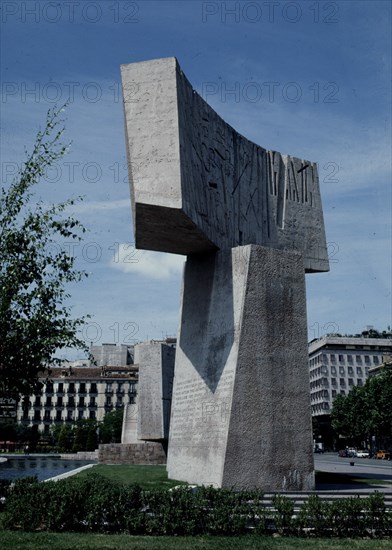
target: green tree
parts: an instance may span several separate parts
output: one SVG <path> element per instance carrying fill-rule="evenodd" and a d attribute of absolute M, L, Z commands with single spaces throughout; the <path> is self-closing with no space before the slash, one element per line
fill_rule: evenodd
<path fill-rule="evenodd" d="M 116 443 L 121 442 L 122 427 L 123 421 L 123 415 L 124 411 L 122 408 L 110 412 L 105 414 L 104 418 L 100 426 L 100 441 L 103 443 Z"/>
<path fill-rule="evenodd" d="M 66 250 L 65 241 L 81 240 L 81 233 L 85 232 L 83 225 L 64 211 L 76 201 L 71 199 L 56 205 L 47 206 L 41 201 L 32 201 L 32 189 L 50 167 L 56 163 L 66 152 L 68 147 L 62 143 L 61 138 L 64 129 L 59 118 L 60 110 L 52 109 L 48 111 L 45 128 L 38 131 L 33 150 L 8 189 L 2 188 L 0 196 L 0 394 L 15 395 L 29 395 L 37 392 L 41 386 L 37 376 L 52 362 L 55 351 L 65 347 L 74 347 L 86 349 L 85 343 L 78 338 L 77 333 L 86 318 L 72 319 L 71 308 L 64 304 L 69 296 L 66 289 L 68 283 L 79 281 L 88 274 L 75 268 L 74 259 Z"/>
<path fill-rule="evenodd" d="M 95 426 L 91 426 L 88 431 L 87 438 L 86 447 L 86 451 L 94 451 L 97 447 L 97 429 Z"/>
<path fill-rule="evenodd" d="M 58 435 L 57 444 L 59 450 L 65 452 L 71 450 L 73 442 L 73 437 L 72 428 L 65 424 L 63 425 L 62 425 Z"/>
<path fill-rule="evenodd" d="M 331 414 L 331 420 L 333 428 L 338 434 L 340 434 L 356 443 L 369 439 L 371 435 L 376 435 L 379 444 L 392 438 L 392 370 L 388 369 L 384 369 L 381 373 L 368 379 L 363 387 L 354 387 L 352 391 L 346 396 L 339 395 L 335 398 Z"/>

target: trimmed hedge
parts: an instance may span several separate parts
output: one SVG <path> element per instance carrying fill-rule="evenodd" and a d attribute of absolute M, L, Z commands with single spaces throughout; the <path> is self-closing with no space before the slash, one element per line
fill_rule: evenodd
<path fill-rule="evenodd" d="M 339 499 L 331 503 L 323 501 L 316 495 L 309 497 L 298 513 L 294 514 L 294 504 L 287 496 L 277 495 L 273 498 L 273 508 L 267 508 L 263 503 L 263 493 L 257 490 L 237 492 L 209 487 L 202 487 L 194 491 L 185 485 L 172 490 L 143 491 L 138 485 L 125 486 L 92 472 L 84 478 L 71 478 L 54 482 L 39 483 L 36 479 L 18 480 L 11 491 L 7 491 L 2 523 L 5 529 L 29 531 L 53 531 L 142 534 L 149 535 L 240 535 L 252 532 L 259 534 L 278 532 L 283 535 L 351 537 L 373 536 L 377 537 L 392 536 L 392 512 L 386 509 L 383 494 L 375 493 L 364 499 L 354 498 Z"/>

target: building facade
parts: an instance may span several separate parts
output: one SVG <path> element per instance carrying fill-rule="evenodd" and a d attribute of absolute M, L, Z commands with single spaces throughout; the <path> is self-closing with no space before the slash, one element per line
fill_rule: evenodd
<path fill-rule="evenodd" d="M 334 336 L 326 335 L 309 343 L 309 362 L 312 417 L 320 417 L 331 413 L 333 400 L 338 395 L 347 395 L 354 386 L 363 386 L 369 375 L 369 371 L 383 363 L 383 356 L 392 354 L 392 338 L 381 338 Z"/>
<path fill-rule="evenodd" d="M 138 370 L 137 365 L 122 365 L 124 366 L 94 367 L 87 366 L 83 367 L 68 367 L 52 368 L 50 374 L 50 381 L 46 382 L 40 394 L 19 402 L 17 412 L 17 421 L 26 423 L 31 426 L 36 426 L 41 433 L 49 433 L 51 424 L 66 423 L 73 423 L 78 420 L 87 419 L 102 421 L 106 413 L 135 402 L 137 390 Z"/>

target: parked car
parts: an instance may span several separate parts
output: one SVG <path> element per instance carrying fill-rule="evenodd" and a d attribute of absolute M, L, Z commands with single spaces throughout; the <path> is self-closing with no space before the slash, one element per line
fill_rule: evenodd
<path fill-rule="evenodd" d="M 388 451 L 384 450 L 380 450 L 376 452 L 375 457 L 377 459 L 381 459 L 388 460 L 390 457 L 390 455 Z"/>
<path fill-rule="evenodd" d="M 370 452 L 367 450 L 358 450 L 357 453 L 357 457 L 362 458 L 369 458 L 370 456 Z"/>
<path fill-rule="evenodd" d="M 355 448 L 348 448 L 347 451 L 347 455 L 345 456 L 351 457 L 355 457 L 357 456 L 357 452 Z"/>

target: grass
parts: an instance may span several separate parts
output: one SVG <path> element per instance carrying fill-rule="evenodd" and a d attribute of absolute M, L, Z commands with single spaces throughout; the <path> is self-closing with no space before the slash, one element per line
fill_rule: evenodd
<path fill-rule="evenodd" d="M 0 534 L 0 547 L 16 550 L 22 549 L 37 550 L 45 550 L 49 548 L 53 550 L 116 550 L 120 549 L 145 550 L 231 550 L 239 548 L 243 550 L 257 549 L 304 550 L 322 549 L 335 550 L 343 548 L 354 550 L 379 550 L 391 548 L 391 540 L 332 539 L 306 539 L 294 538 L 250 536 L 234 537 L 160 537 L 117 535 L 101 535 L 70 533 L 30 533 L 3 531 Z"/>
<path fill-rule="evenodd" d="M 133 483 L 137 483 L 144 489 L 170 488 L 179 485 L 187 484 L 185 482 L 168 479 L 165 465 L 96 465 L 92 470 L 87 470 L 77 474 L 78 478 L 88 475 L 90 471 L 104 476 L 109 479 L 115 481 L 128 485 Z M 318 489 L 323 489 L 322 485 L 337 485 L 347 489 L 349 485 L 355 488 L 368 488 L 382 484 L 389 484 L 392 482 L 384 480 L 356 477 L 349 474 L 322 472 L 316 472 L 316 484 Z"/>
<path fill-rule="evenodd" d="M 135 483 L 139 484 L 144 489 L 158 489 L 169 488 L 180 485 L 186 485 L 185 481 L 169 480 L 167 474 L 165 465 L 108 465 L 98 464 L 92 469 L 80 472 L 76 477 L 85 477 L 91 472 L 99 474 L 113 481 L 119 482 L 128 485 Z"/>

